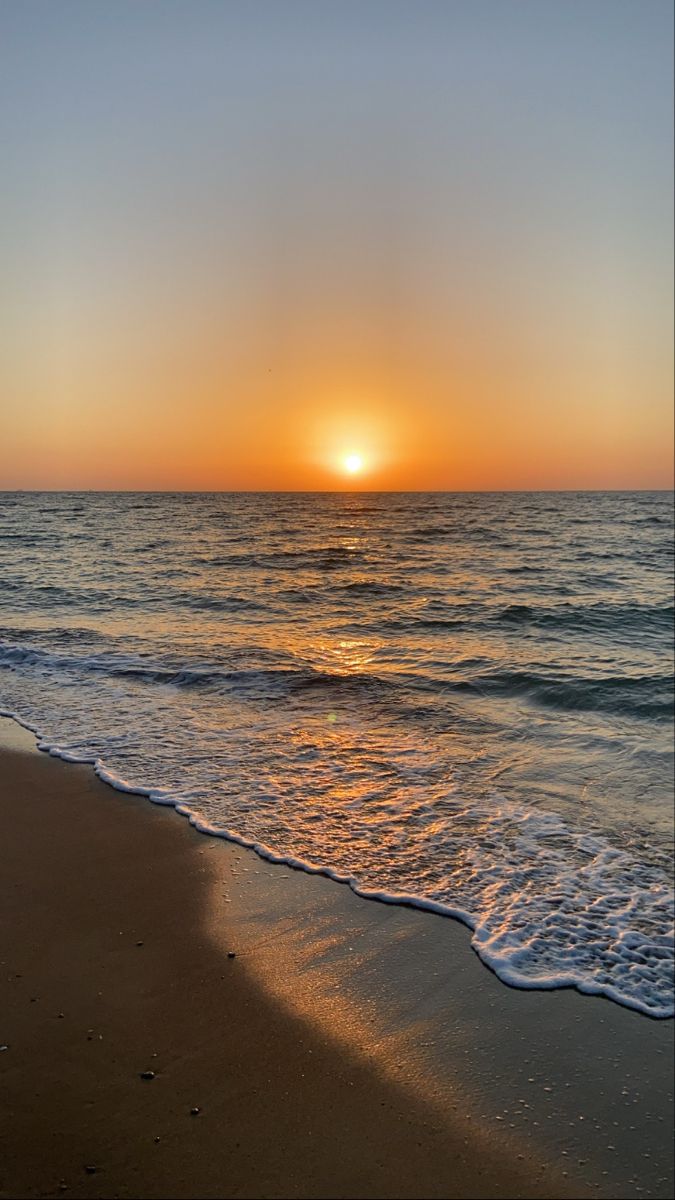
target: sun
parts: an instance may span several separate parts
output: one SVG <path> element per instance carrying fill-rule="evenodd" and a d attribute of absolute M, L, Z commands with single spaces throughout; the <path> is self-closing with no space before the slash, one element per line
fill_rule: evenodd
<path fill-rule="evenodd" d="M 349 474 L 354 475 L 360 473 L 363 469 L 364 464 L 363 459 L 358 453 L 350 453 L 343 458 L 342 463 L 344 470 Z"/>

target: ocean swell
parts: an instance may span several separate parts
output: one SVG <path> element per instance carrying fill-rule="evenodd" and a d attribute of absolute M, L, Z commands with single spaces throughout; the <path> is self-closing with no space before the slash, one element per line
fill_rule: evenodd
<path fill-rule="evenodd" d="M 371 899 L 420 907 L 464 921 L 480 958 L 508 984 L 530 988 L 576 987 L 660 1018 L 673 1013 L 670 848 L 672 836 L 672 504 L 662 495 L 479 496 L 49 495 L 0 496 L 0 704 L 40 735 L 42 747 L 69 760 L 91 762 L 107 782 L 173 806 L 202 830 L 239 841 L 272 860 L 329 875 Z"/>

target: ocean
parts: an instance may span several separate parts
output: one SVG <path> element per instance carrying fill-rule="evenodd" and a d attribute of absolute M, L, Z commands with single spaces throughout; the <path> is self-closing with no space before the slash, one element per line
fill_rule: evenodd
<path fill-rule="evenodd" d="M 669 493 L 334 494 L 0 493 L 0 709 L 37 733 L 42 747 L 68 760 L 93 762 L 102 779 L 176 808 L 201 829 L 252 846 L 265 857 L 340 879 L 362 895 L 455 916 L 471 928 L 474 951 L 506 984 L 526 988 L 576 987 L 660 1018 L 673 1014 L 673 496 Z"/>

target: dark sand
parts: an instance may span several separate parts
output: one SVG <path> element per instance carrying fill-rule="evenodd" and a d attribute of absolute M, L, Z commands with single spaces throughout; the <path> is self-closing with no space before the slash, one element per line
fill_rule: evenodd
<path fill-rule="evenodd" d="M 16 748 L 0 750 L 0 822 L 3 868 L 0 889 L 1 964 L 0 1071 L 0 1196 L 9 1197 L 69 1195 L 85 1197 L 491 1197 L 669 1195 L 669 1154 L 666 1095 L 672 1023 L 655 1022 L 576 994 L 519 993 L 503 987 L 467 950 L 465 931 L 454 922 L 362 901 L 337 885 L 268 865 L 225 842 L 202 837 L 170 811 L 108 788 L 86 767 L 66 764 L 32 750 L 30 737 L 7 722 Z M 444 977 L 434 995 L 439 936 L 451 950 L 455 996 Z M 526 1085 L 537 1056 L 551 1063 L 553 1089 Z M 615 1178 L 608 1169 L 618 1153 L 608 1139 L 631 1152 Z M 604 1143 L 596 1159 L 577 1139 L 590 1133 L 589 1120 L 595 1122 L 589 1145 Z M 629 1081 L 648 1096 L 644 1114 Z M 523 1121 L 510 1120 L 521 1101 Z"/>
<path fill-rule="evenodd" d="M 167 812 L 107 788 L 85 767 L 66 764 L 36 753 L 3 751 L 0 760 L 3 863 L 1 895 L 2 995 L 2 1134 L 0 1185 L 2 1197 L 69 1195 L 85 1197 L 422 1197 L 543 1196 L 563 1194 L 555 1180 L 532 1180 L 525 1164 L 509 1162 L 409 1094 L 385 1080 L 376 1069 L 283 1010 L 256 986 L 239 960 L 227 958 L 227 929 L 220 950 L 202 930 L 210 869 L 200 853 L 204 839 Z M 139 1078 L 148 1069 L 156 1073 L 152 1081 Z"/>

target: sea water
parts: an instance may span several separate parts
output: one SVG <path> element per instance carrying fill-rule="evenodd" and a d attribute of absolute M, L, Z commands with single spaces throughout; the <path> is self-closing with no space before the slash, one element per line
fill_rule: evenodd
<path fill-rule="evenodd" d="M 92 761 L 107 781 L 177 807 L 201 829 L 237 839 L 271 858 L 330 875 L 379 900 L 411 903 L 459 918 L 472 929 L 474 950 L 505 982 L 522 988 L 576 986 L 660 1018 L 673 1013 L 672 803 L 673 799 L 673 501 L 670 493 L 370 494 L 274 494 L 0 493 L 0 707 L 39 734 L 42 747 L 69 759 Z"/>

